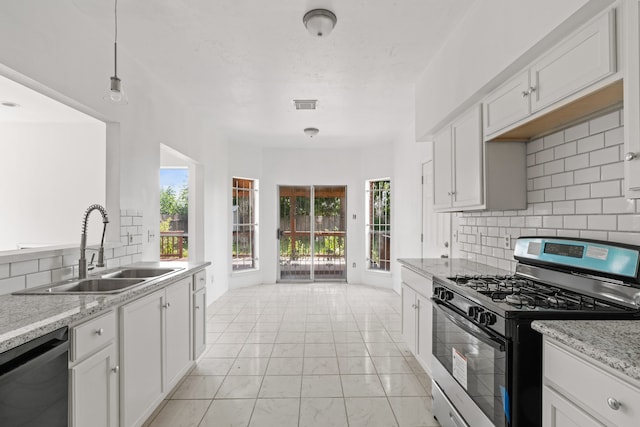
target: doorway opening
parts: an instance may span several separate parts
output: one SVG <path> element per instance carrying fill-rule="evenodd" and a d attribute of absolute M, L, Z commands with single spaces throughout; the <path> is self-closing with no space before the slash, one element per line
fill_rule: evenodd
<path fill-rule="evenodd" d="M 346 186 L 279 186 L 279 228 L 277 234 L 279 242 L 279 281 L 346 281 Z"/>

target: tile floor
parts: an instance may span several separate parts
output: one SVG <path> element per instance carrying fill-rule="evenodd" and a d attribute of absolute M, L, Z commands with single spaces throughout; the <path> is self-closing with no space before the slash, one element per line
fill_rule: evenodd
<path fill-rule="evenodd" d="M 178 427 L 183 426 L 317 427 L 438 426 L 431 413 L 430 379 L 407 349 L 401 337 L 401 297 L 393 291 L 358 285 L 332 284 L 278 284 L 257 286 L 230 291 L 213 303 L 208 309 L 208 348 L 193 370 L 181 382 L 146 423 L 148 427 Z"/>

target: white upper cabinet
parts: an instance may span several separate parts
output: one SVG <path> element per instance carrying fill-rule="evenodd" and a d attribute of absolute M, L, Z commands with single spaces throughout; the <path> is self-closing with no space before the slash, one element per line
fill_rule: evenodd
<path fill-rule="evenodd" d="M 452 124 L 452 154 L 454 161 L 452 165 L 454 180 L 452 188 L 452 206 L 455 208 L 481 205 L 483 201 L 483 170 L 482 166 L 483 158 L 483 150 L 481 112 L 480 107 L 474 107 Z"/>
<path fill-rule="evenodd" d="M 446 126 L 443 130 L 436 135 L 434 139 L 433 149 L 434 151 L 433 158 L 438 160 L 433 162 L 434 174 L 433 182 L 434 188 L 433 194 L 434 196 L 434 210 L 438 211 L 451 208 L 452 175 L 452 134 L 450 126 Z"/>
<path fill-rule="evenodd" d="M 484 131 L 485 139 L 493 139 L 501 136 L 503 130 L 528 124 L 532 135 L 518 134 L 518 137 L 529 136 L 551 130 L 554 126 L 558 126 L 607 107 L 619 100 L 609 93 L 596 96 L 569 109 L 560 109 L 567 104 L 575 102 L 602 89 L 602 86 L 613 82 L 606 78 L 617 73 L 616 36 L 616 9 L 610 9 L 600 15 L 554 47 L 512 78 L 487 95 L 484 100 Z M 529 124 L 533 119 L 544 119 L 536 127 Z M 507 133 L 506 138 L 514 138 L 513 134 Z"/>
<path fill-rule="evenodd" d="M 530 87 L 529 78 L 529 70 L 527 69 L 491 93 L 484 101 L 484 131 L 485 135 L 490 135 L 528 116 L 531 112 L 528 92 Z"/>
<path fill-rule="evenodd" d="M 626 66 L 624 88 L 624 121 L 625 143 L 624 149 L 625 185 L 626 198 L 640 198 L 640 29 L 640 10 L 639 1 L 632 0 L 624 3 L 625 7 L 624 13 L 625 17 L 625 62 Z"/>

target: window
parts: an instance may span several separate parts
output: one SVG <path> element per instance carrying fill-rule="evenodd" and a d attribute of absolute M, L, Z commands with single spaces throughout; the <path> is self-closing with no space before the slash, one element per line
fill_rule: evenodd
<path fill-rule="evenodd" d="M 367 261 L 368 269 L 380 271 L 390 271 L 391 261 L 390 247 L 391 245 L 391 196 L 390 179 L 369 180 L 366 184 L 367 213 L 366 220 L 366 229 Z"/>
<path fill-rule="evenodd" d="M 234 177 L 232 187 L 232 215 L 233 219 L 232 236 L 232 271 L 239 271 L 253 269 L 257 269 L 258 254 L 257 250 L 258 230 L 257 217 L 258 219 L 258 180 L 239 178 Z"/>

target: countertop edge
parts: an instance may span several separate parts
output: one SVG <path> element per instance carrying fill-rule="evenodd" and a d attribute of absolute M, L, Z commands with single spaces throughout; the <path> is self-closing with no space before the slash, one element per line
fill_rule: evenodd
<path fill-rule="evenodd" d="M 184 278 L 192 275 L 210 266 L 211 262 L 188 263 L 184 269 L 169 276 L 150 281 L 142 287 L 129 290 L 116 295 L 99 296 L 84 305 L 79 302 L 77 307 L 68 309 L 56 314 L 51 317 L 28 324 L 23 327 L 11 330 L 0 336 L 0 353 L 10 350 L 38 337 L 66 326 L 69 326 L 117 306 L 152 293 L 157 290 L 164 288 Z M 156 265 L 156 262 L 142 262 L 125 266 L 127 267 Z M 50 298 L 50 296 L 33 295 L 26 298 Z"/>
<path fill-rule="evenodd" d="M 640 346 L 623 337 L 640 335 L 640 322 L 636 320 L 537 320 L 532 322 L 532 328 L 543 335 L 556 341 L 570 348 L 575 352 L 601 363 L 634 381 L 640 384 Z M 624 327 L 620 329 L 622 323 Z"/>

